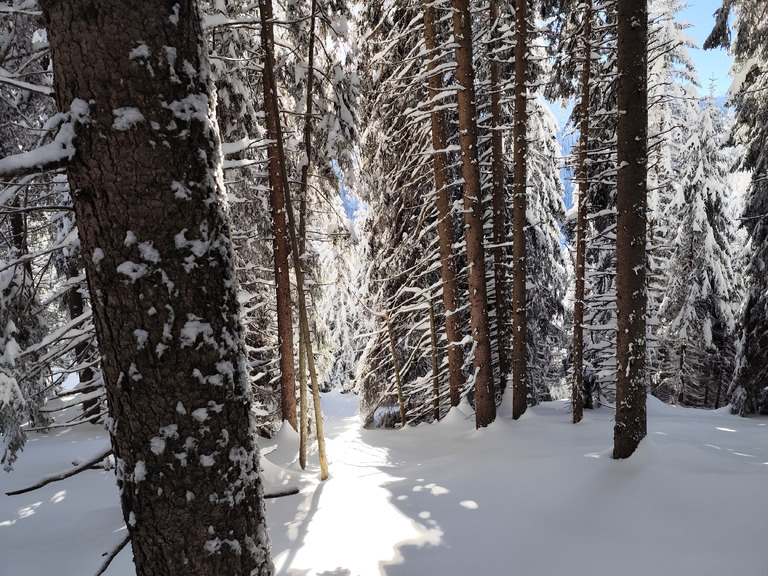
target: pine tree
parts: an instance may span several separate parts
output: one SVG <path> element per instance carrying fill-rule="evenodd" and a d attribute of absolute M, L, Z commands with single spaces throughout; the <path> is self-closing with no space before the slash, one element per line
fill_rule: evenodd
<path fill-rule="evenodd" d="M 752 180 L 742 223 L 749 235 L 749 262 L 746 272 L 746 299 L 740 313 L 741 334 L 736 361 L 736 372 L 731 389 L 731 401 L 734 412 L 742 414 L 768 413 L 768 388 L 765 384 L 765 375 L 768 364 L 768 275 L 764 272 L 768 266 L 768 134 L 768 19 L 766 3 L 760 0 L 723 0 L 722 6 L 716 13 L 716 25 L 703 47 L 729 47 L 735 56 L 736 79 L 731 89 L 733 101 L 738 109 L 737 139 L 746 143 L 746 153 L 742 161 L 742 168 L 752 170 Z M 734 24 L 737 33 L 732 43 L 727 21 L 732 10 L 737 15 Z"/>
<path fill-rule="evenodd" d="M 664 360 L 659 393 L 662 398 L 669 398 L 683 404 L 705 407 L 714 403 L 716 397 L 724 397 L 723 385 L 730 380 L 734 345 L 733 338 L 735 327 L 734 314 L 738 298 L 738 282 L 731 265 L 733 239 L 726 211 L 728 191 L 725 176 L 727 165 L 720 143 L 721 112 L 710 97 L 698 112 L 699 118 L 692 126 L 690 135 L 682 148 L 688 152 L 681 160 L 683 169 L 678 186 L 678 195 L 670 209 L 680 222 L 670 258 L 670 278 L 660 310 L 663 329 L 661 340 L 661 356 Z"/>

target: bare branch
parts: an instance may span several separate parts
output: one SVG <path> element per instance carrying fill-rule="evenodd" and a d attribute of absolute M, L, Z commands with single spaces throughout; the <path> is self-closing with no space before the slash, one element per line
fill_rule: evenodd
<path fill-rule="evenodd" d="M 7 496 L 18 495 L 33 491 L 43 487 L 53 482 L 63 480 L 77 474 L 94 466 L 107 457 L 112 454 L 112 449 L 110 445 L 90 460 L 79 465 L 70 470 L 68 470 L 47 476 L 35 484 L 15 491 L 6 492 Z"/>

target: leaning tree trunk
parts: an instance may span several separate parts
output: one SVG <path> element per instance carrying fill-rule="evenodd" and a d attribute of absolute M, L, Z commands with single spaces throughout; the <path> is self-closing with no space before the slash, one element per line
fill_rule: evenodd
<path fill-rule="evenodd" d="M 57 105 L 77 119 L 77 152 L 68 171 L 89 286 L 110 414 L 109 421 L 123 513 L 131 539 L 137 573 L 163 575 L 199 574 L 268 575 L 272 573 L 251 405 L 252 396 L 246 374 L 235 277 L 222 182 L 220 147 L 199 13 L 195 0 L 160 3 L 147 0 L 42 0 L 41 4 L 52 50 Z"/>
<path fill-rule="evenodd" d="M 452 0 L 454 38 L 455 36 L 456 76 L 459 87 L 457 92 L 462 172 L 464 183 L 464 212 L 465 216 L 469 295 L 472 337 L 475 347 L 473 364 L 475 375 L 476 427 L 484 427 L 496 420 L 496 412 L 486 286 L 480 177 L 477 147 L 477 130 L 473 64 L 471 19 L 468 0 Z"/>
<path fill-rule="evenodd" d="M 448 349 L 449 392 L 451 406 L 458 406 L 465 383 L 463 371 L 464 356 L 461 344 L 460 316 L 457 312 L 458 304 L 458 287 L 456 278 L 454 248 L 455 239 L 450 197 L 445 111 L 440 108 L 439 98 L 443 90 L 442 74 L 437 70 L 439 46 L 436 23 L 436 11 L 433 4 L 423 0 L 425 46 L 429 55 L 428 70 L 428 77 L 433 154 L 433 166 L 436 195 L 435 204 L 437 208 L 439 248 L 441 267 L 443 304 L 445 311 L 445 327 Z"/>
<path fill-rule="evenodd" d="M 515 41 L 514 128 L 513 211 L 513 284 L 512 307 L 513 404 L 513 418 L 517 420 L 527 409 L 527 348 L 526 341 L 527 325 L 526 302 L 527 296 L 526 233 L 525 235 L 527 202 L 526 191 L 527 182 L 526 167 L 526 157 L 528 152 L 527 137 L 527 96 L 526 80 L 528 68 L 527 53 L 527 22 L 528 0 L 515 0 Z"/>
<path fill-rule="evenodd" d="M 647 0 L 621 0 L 618 4 L 618 101 L 617 152 L 618 171 L 617 178 L 617 351 L 616 416 L 614 432 L 614 458 L 627 458 L 633 453 L 646 433 L 646 386 L 645 379 L 646 357 L 646 217 L 647 201 L 646 192 L 647 168 Z"/>

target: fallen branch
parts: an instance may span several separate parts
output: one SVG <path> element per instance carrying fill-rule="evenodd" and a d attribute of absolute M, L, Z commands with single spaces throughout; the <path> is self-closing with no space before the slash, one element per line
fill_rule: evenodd
<path fill-rule="evenodd" d="M 50 475 L 45 477 L 34 485 L 14 491 L 6 492 L 7 496 L 18 495 L 33 491 L 53 482 L 63 480 L 73 476 L 96 465 L 108 456 L 112 454 L 112 448 L 108 447 L 90 460 L 74 467 L 73 469 Z"/>

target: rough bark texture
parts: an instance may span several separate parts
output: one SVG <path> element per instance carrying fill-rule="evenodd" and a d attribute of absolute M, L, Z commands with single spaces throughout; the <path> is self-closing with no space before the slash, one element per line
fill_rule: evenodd
<path fill-rule="evenodd" d="M 272 143 L 268 147 L 271 215 L 273 227 L 273 247 L 276 290 L 277 320 L 281 378 L 281 403 L 282 419 L 288 422 L 297 431 L 296 380 L 294 357 L 293 324 L 291 310 L 291 294 L 289 260 L 289 249 L 285 207 L 286 197 L 285 187 L 289 185 L 280 175 L 286 171 L 281 169 L 277 143 L 277 120 L 270 106 L 265 106 L 265 121 L 267 129 L 267 136 Z M 265 103 L 272 98 L 270 91 L 273 84 L 274 66 L 274 53 L 270 51 L 271 56 L 264 58 L 263 84 Z M 274 46 L 274 35 L 272 23 L 271 4 L 268 3 L 267 26 L 266 35 L 270 43 Z"/>
<path fill-rule="evenodd" d="M 581 77 L 580 113 L 581 115 L 577 173 L 577 180 L 579 188 L 576 231 L 575 293 L 574 298 L 573 351 L 572 422 L 579 423 L 583 417 L 584 341 L 584 332 L 586 241 L 588 175 L 587 170 L 590 122 L 589 106 L 591 63 L 591 24 L 592 12 L 591 1 L 586 1 L 582 34 L 584 55 L 582 64 Z"/>
<path fill-rule="evenodd" d="M 622 0 L 618 5 L 618 95 L 617 158 L 618 162 L 617 187 L 617 354 L 616 419 L 614 431 L 614 458 L 627 458 L 633 453 L 646 433 L 646 387 L 645 376 L 646 354 L 646 243 L 647 117 L 647 0 Z"/>
<path fill-rule="evenodd" d="M 438 96 L 442 93 L 443 86 L 441 73 L 433 71 L 438 67 L 437 54 L 439 46 L 437 37 L 435 8 L 425 0 L 423 4 L 425 32 L 425 44 L 430 59 L 428 63 L 429 79 L 428 77 L 431 117 L 432 145 L 434 149 L 433 164 L 436 194 L 436 206 L 438 217 L 439 251 L 441 262 L 443 304 L 445 311 L 445 326 L 448 348 L 449 391 L 451 406 L 458 406 L 465 383 L 463 371 L 464 356 L 460 343 L 462 339 L 457 308 L 458 296 L 453 245 L 455 241 L 452 215 L 450 209 L 449 178 L 448 169 L 446 125 L 445 112 L 439 108 Z"/>
<path fill-rule="evenodd" d="M 213 111 L 206 55 L 196 3 L 192 0 L 169 3 L 134 0 L 48 0 L 41 2 L 53 55 L 55 90 L 59 109 L 71 109 L 79 120 L 77 150 L 68 173 L 86 267 L 110 413 L 110 426 L 124 516 L 130 535 L 138 575 L 220 574 L 267 575 L 272 573 L 252 415 L 240 333 L 236 286 L 221 177 L 219 142 Z"/>
<path fill-rule="evenodd" d="M 502 133 L 502 116 L 500 67 L 496 56 L 492 56 L 490 64 L 491 117 L 492 173 L 493 237 L 494 280 L 495 294 L 496 334 L 500 383 L 502 389 L 506 387 L 510 372 L 509 361 L 509 348 L 507 292 L 507 281 L 506 268 L 507 264 L 506 209 L 504 179 L 505 174 L 504 167 Z M 489 6 L 491 31 L 494 49 L 498 40 L 499 12 L 496 2 L 490 1 Z"/>
<path fill-rule="evenodd" d="M 528 0 L 515 0 L 515 37 L 514 136 L 513 207 L 513 261 L 512 332 L 513 380 L 513 418 L 517 420 L 527 409 L 527 357 L 526 336 L 527 328 L 526 303 L 527 294 L 526 237 L 525 233 L 527 201 L 526 194 L 527 119 L 526 82 L 528 66 L 527 57 L 527 20 Z"/>
<path fill-rule="evenodd" d="M 484 427 L 495 420 L 496 412 L 486 287 L 480 178 L 477 145 L 477 130 L 473 64 L 472 59 L 472 42 L 471 19 L 468 0 L 451 0 L 454 36 L 456 43 L 456 78 L 460 88 L 457 93 L 462 170 L 464 185 L 464 203 L 468 272 L 468 281 L 472 336 L 475 346 L 473 365 L 475 373 L 476 427 Z"/>

